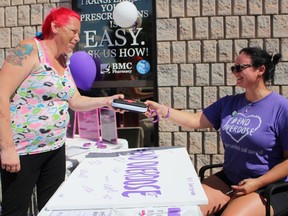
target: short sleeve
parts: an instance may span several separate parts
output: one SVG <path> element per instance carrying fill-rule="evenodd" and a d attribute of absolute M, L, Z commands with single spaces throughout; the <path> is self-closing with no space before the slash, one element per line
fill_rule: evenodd
<path fill-rule="evenodd" d="M 278 117 L 278 121 L 276 121 L 277 127 L 276 125 L 276 130 L 278 134 L 279 144 L 280 142 L 283 150 L 284 151 L 288 151 L 288 106 L 285 106 L 281 113 L 277 115 Z"/>
<path fill-rule="evenodd" d="M 203 111 L 203 112 L 206 117 L 216 130 L 218 130 L 221 126 L 222 113 L 225 102 L 228 98 L 228 96 L 226 96 L 222 98 L 210 105 L 206 108 Z"/>

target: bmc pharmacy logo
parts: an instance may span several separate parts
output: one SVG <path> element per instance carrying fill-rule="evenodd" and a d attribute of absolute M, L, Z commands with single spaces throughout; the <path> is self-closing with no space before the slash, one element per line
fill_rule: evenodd
<path fill-rule="evenodd" d="M 111 68 L 110 64 L 101 64 L 100 67 L 100 74 L 110 74 L 111 72 Z"/>

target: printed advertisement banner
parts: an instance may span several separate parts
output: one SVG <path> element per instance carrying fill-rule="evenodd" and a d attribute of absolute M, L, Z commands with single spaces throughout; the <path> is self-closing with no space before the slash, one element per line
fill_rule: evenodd
<path fill-rule="evenodd" d="M 132 81 L 129 86 L 142 86 L 151 87 L 155 78 L 155 73 L 154 69 L 156 58 L 155 19 L 154 6 L 155 2 L 152 0 L 143 0 L 127 1 L 136 6 L 137 14 L 136 20 L 131 26 L 125 27 L 118 26 L 113 18 L 113 13 L 116 7 L 124 2 L 120 0 L 79 0 L 73 2 L 73 9 L 79 13 L 81 17 L 81 27 L 80 42 L 78 46 L 78 50 L 84 51 L 92 56 L 96 64 L 96 83 L 102 84 L 107 82 L 107 87 L 114 87 L 122 84 L 114 82 L 119 80 L 126 81 Z M 121 12 L 119 19 L 131 18 L 132 14 L 131 8 L 124 7 Z M 94 87 L 99 88 L 99 84 Z M 128 87 L 127 83 L 124 84 Z"/>

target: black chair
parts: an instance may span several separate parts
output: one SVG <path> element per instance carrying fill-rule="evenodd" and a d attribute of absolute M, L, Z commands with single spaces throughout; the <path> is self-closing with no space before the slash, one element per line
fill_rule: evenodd
<path fill-rule="evenodd" d="M 263 195 L 266 199 L 267 200 L 265 205 L 266 211 L 266 216 L 270 216 L 270 212 L 271 200 L 272 196 L 281 190 L 281 191 L 286 190 L 288 191 L 288 182 L 278 182 L 280 183 L 275 183 L 270 185 L 267 187 L 266 188 Z M 201 182 L 204 180 L 206 171 L 216 168 L 219 168 L 223 166 L 222 162 L 218 164 L 216 164 L 206 165 L 200 168 L 199 173 L 200 180 Z M 282 212 L 274 216 L 287 216 L 288 214 L 288 209 L 284 212 Z M 221 215 L 221 212 L 220 212 L 216 214 L 214 215 L 216 216 Z"/>

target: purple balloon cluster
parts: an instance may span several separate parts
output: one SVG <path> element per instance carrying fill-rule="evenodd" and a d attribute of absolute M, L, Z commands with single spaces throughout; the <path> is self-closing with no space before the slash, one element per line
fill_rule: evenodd
<path fill-rule="evenodd" d="M 95 62 L 93 58 L 87 53 L 84 51 L 78 51 L 73 54 L 72 55 L 70 59 L 70 63 L 69 67 L 77 87 L 83 90 L 88 90 L 92 87 L 94 80 L 95 80 L 97 71 Z"/>

